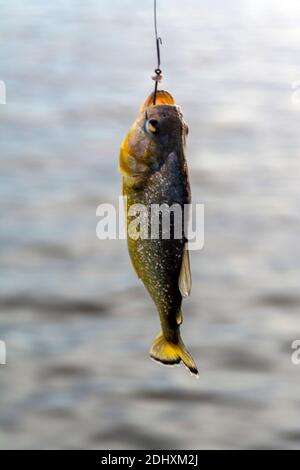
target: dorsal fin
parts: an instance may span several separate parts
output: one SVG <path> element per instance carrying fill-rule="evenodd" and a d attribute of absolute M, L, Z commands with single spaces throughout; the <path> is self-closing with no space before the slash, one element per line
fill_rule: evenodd
<path fill-rule="evenodd" d="M 189 255 L 189 251 L 186 249 L 184 249 L 181 269 L 179 277 L 179 289 L 183 297 L 186 297 L 190 295 L 191 288 L 192 282 L 190 267 Z"/>

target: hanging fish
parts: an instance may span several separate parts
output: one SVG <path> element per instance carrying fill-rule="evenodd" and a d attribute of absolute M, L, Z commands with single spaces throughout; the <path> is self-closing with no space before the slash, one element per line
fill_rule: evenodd
<path fill-rule="evenodd" d="M 168 208 L 177 203 L 184 213 L 184 205 L 190 203 L 190 190 L 187 167 L 184 151 L 184 146 L 188 129 L 181 112 L 170 93 L 161 90 L 150 95 L 142 107 L 139 115 L 121 145 L 119 166 L 123 179 L 123 194 L 126 198 L 127 220 L 127 231 L 133 218 L 130 214 L 130 207 L 134 204 L 141 204 L 146 207 L 148 238 L 127 236 L 129 253 L 134 269 L 153 299 L 160 317 L 161 331 L 154 340 L 150 352 L 151 358 L 164 364 L 171 365 L 183 362 L 193 375 L 198 375 L 197 367 L 192 357 L 185 347 L 180 335 L 180 325 L 182 321 L 181 303 L 183 297 L 189 295 L 191 287 L 191 277 L 189 259 L 183 227 L 180 238 L 174 237 L 174 219 L 170 217 L 170 238 L 165 240 L 161 220 L 159 228 L 159 236 L 151 239 L 151 212 L 153 205 L 167 204 Z"/>

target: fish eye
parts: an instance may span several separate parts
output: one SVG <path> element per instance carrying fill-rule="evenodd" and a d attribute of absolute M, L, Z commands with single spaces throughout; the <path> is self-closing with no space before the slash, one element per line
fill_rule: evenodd
<path fill-rule="evenodd" d="M 148 119 L 150 120 L 146 121 L 146 131 L 149 132 L 154 133 L 158 133 L 159 129 L 159 122 L 155 119 Z"/>

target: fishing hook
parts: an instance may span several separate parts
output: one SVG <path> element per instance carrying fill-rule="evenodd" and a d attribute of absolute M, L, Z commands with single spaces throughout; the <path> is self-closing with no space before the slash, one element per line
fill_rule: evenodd
<path fill-rule="evenodd" d="M 153 105 L 157 104 L 156 103 L 156 99 L 158 84 L 158 82 L 160 82 L 162 78 L 162 71 L 160 68 L 160 59 L 161 61 L 160 54 L 160 46 L 162 43 L 162 38 L 158 36 L 157 25 L 157 15 L 156 0 L 154 0 L 154 19 L 155 39 L 156 43 L 157 61 L 157 66 L 155 70 L 155 74 L 152 78 L 155 82 L 154 92 L 153 99 Z"/>

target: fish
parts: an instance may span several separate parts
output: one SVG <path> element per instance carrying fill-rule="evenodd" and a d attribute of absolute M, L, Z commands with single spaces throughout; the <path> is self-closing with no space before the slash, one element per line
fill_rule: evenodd
<path fill-rule="evenodd" d="M 165 365 L 174 365 L 182 362 L 194 376 L 198 376 L 197 364 L 183 343 L 180 333 L 180 326 L 183 320 L 182 311 L 182 299 L 190 294 L 192 280 L 191 276 L 189 256 L 183 223 L 180 227 L 180 234 L 175 237 L 174 230 L 174 217 L 170 211 L 169 238 L 165 237 L 166 229 L 159 218 L 159 230 L 155 237 L 151 236 L 152 207 L 167 207 L 172 208 L 174 204 L 181 209 L 184 221 L 186 208 L 191 201 L 191 195 L 187 163 L 184 150 L 188 129 L 181 110 L 170 93 L 165 90 L 157 90 L 154 106 L 154 93 L 150 94 L 140 109 L 138 116 L 121 144 L 119 162 L 119 169 L 122 176 L 127 228 L 127 241 L 129 254 L 134 270 L 153 300 L 160 318 L 161 330 L 152 343 L 149 355 L 152 359 Z M 143 215 L 146 228 L 146 236 L 131 236 L 130 228 L 134 218 L 130 207 L 145 207 Z"/>

